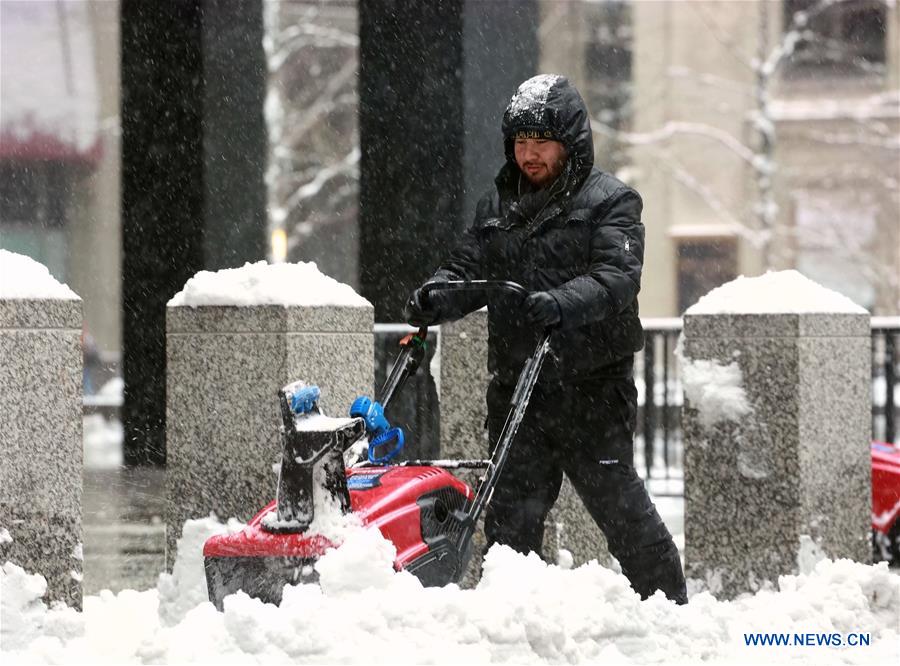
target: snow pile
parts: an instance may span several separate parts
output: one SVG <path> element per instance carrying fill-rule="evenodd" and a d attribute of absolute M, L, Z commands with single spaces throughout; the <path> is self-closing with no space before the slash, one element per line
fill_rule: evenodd
<path fill-rule="evenodd" d="M 212 305 L 235 306 L 272 305 L 297 306 L 334 306 L 371 307 L 369 301 L 357 294 L 353 288 L 321 273 L 314 262 L 268 264 L 265 260 L 254 263 L 246 263 L 242 268 L 226 269 L 214 272 L 201 271 L 187 281 L 183 290 L 179 292 L 168 302 L 168 306 L 203 306 Z"/>
<path fill-rule="evenodd" d="M 208 590 L 205 578 L 203 547 L 206 540 L 215 535 L 235 533 L 243 529 L 244 525 L 233 519 L 229 520 L 227 525 L 223 525 L 211 516 L 210 518 L 186 521 L 180 538 L 177 543 L 177 557 L 171 574 L 165 573 L 160 574 L 157 585 L 159 597 L 159 619 L 165 626 L 176 626 L 194 607 L 208 601 Z"/>
<path fill-rule="evenodd" d="M 393 544 L 382 537 L 380 531 L 367 529 L 357 526 L 346 531 L 340 547 L 329 551 L 314 565 L 319 575 L 319 582 L 324 593 L 330 597 L 362 592 L 368 589 L 390 589 L 395 575 L 393 564 L 397 554 Z M 421 587 L 416 579 L 408 574 L 402 574 L 412 579 L 407 582 L 413 587 Z"/>
<path fill-rule="evenodd" d="M 124 435 L 124 429 L 122 423 L 117 419 L 108 420 L 101 414 L 88 414 L 83 417 L 83 465 L 89 469 L 116 469 L 122 466 L 124 459 L 123 447 Z"/>
<path fill-rule="evenodd" d="M 97 393 L 96 395 L 105 398 L 116 404 L 121 405 L 124 399 L 124 390 L 125 386 L 123 377 L 113 377 L 104 384 Z"/>
<path fill-rule="evenodd" d="M 68 286 L 57 281 L 50 273 L 46 266 L 26 256 L 0 249 L 0 299 L 44 299 L 67 300 L 80 300 L 79 296 L 72 291 Z"/>
<path fill-rule="evenodd" d="M 358 531 L 317 563 L 322 585 L 287 586 L 281 607 L 264 604 L 241 593 L 226 597 L 222 614 L 196 594 L 204 581 L 198 552 L 204 525 L 186 525 L 172 584 L 165 589 L 87 597 L 83 615 L 66 608 L 47 609 L 39 600 L 44 580 L 9 564 L 2 569 L 4 662 L 229 663 L 467 663 L 654 663 L 715 662 L 896 663 L 899 646 L 900 578 L 890 573 L 886 565 L 867 566 L 845 560 L 820 560 L 808 574 L 780 577 L 777 588 L 721 603 L 708 593 L 695 594 L 688 606 L 677 607 L 659 594 L 642 603 L 623 576 L 593 563 L 569 570 L 544 563 L 535 555 L 524 556 L 497 545 L 486 555 L 483 580 L 475 590 L 462 591 L 456 585 L 425 589 L 409 572 L 394 573 L 391 564 L 393 548 L 375 531 Z M 871 646 L 862 648 L 747 647 L 743 637 L 746 632 L 870 632 Z M 204 526 L 209 534 L 217 527 L 211 521 Z"/>
<path fill-rule="evenodd" d="M 45 577 L 28 573 L 18 566 L 7 561 L 0 569 L 0 655 L 4 655 L 1 663 L 9 663 L 5 655 L 27 647 L 29 651 L 42 651 L 46 645 L 54 650 L 84 634 L 84 618 L 82 614 L 60 603 L 49 609 L 42 600 L 47 588 Z"/>
<path fill-rule="evenodd" d="M 868 314 L 866 310 L 845 296 L 821 286 L 795 270 L 768 272 L 762 276 L 749 278 L 742 276 L 711 291 L 686 311 L 684 315 L 737 314 L 833 313 Z"/>

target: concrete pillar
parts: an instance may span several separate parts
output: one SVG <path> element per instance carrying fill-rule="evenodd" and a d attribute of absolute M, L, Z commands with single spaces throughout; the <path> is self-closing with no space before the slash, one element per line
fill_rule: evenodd
<path fill-rule="evenodd" d="M 485 397 L 490 377 L 487 368 L 487 348 L 488 342 L 487 309 L 470 314 L 462 320 L 441 326 L 440 361 L 441 453 L 444 459 L 483 459 L 487 457 L 490 445 L 485 427 L 487 412 Z M 605 565 L 610 562 L 605 538 L 588 513 L 568 479 L 564 479 L 559 497 L 545 524 L 543 556 L 548 562 L 556 562 L 559 549 L 571 551 L 574 567 L 594 559 Z M 485 543 L 482 521 L 474 537 L 472 561 L 461 584 L 471 588 L 478 580 L 481 556 Z M 479 472 L 465 472 L 458 475 L 477 490 Z"/>
<path fill-rule="evenodd" d="M 724 599 L 759 589 L 766 581 L 776 584 L 778 575 L 797 573 L 807 547 L 828 557 L 870 561 L 870 331 L 868 314 L 861 313 L 801 314 L 688 314 L 684 317 L 683 372 L 686 393 L 683 420 L 685 444 L 685 571 L 694 589 L 708 589 Z"/>
<path fill-rule="evenodd" d="M 281 457 L 279 430 L 281 419 L 276 391 L 292 380 L 303 379 L 322 388 L 321 406 L 327 415 L 344 417 L 356 395 L 373 393 L 373 311 L 372 307 L 304 306 L 265 305 L 261 306 L 168 306 L 167 311 L 167 478 L 166 482 L 167 566 L 170 571 L 175 559 L 176 543 L 186 519 L 208 516 L 211 510 L 222 520 L 233 516 L 245 522 L 275 497 L 277 476 L 272 467 Z"/>
<path fill-rule="evenodd" d="M 81 347 L 82 303 L 77 297 L 62 299 L 7 298 L 2 295 L 11 285 L 0 285 L 0 464 L 0 562 L 10 561 L 33 573 L 41 573 L 48 581 L 46 601 L 61 601 L 80 610 L 82 603 L 82 351 Z M 11 279 L 10 275 L 0 274 L 0 281 Z"/>

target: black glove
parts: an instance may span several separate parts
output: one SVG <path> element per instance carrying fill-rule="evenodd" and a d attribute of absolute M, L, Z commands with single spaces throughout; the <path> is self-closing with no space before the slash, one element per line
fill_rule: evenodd
<path fill-rule="evenodd" d="M 404 308 L 404 316 L 406 320 L 410 325 L 415 327 L 430 326 L 438 319 L 439 312 L 432 299 L 425 296 L 421 287 L 413 292 Z"/>
<path fill-rule="evenodd" d="M 530 324 L 544 328 L 550 327 L 558 324 L 561 320 L 561 310 L 559 305 L 553 295 L 546 291 L 541 291 L 530 294 L 524 301 L 523 306 L 527 320 Z"/>

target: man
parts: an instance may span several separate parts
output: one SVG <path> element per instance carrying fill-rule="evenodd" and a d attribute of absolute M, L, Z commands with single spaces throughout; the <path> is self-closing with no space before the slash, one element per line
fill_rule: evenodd
<path fill-rule="evenodd" d="M 492 377 L 487 394 L 489 435 L 495 443 L 502 429 L 517 377 L 545 327 L 554 327 L 550 352 L 484 519 L 488 544 L 503 543 L 521 552 L 541 551 L 545 518 L 557 498 L 564 472 L 607 539 L 611 550 L 634 588 L 644 599 L 658 589 L 679 603 L 687 603 L 685 582 L 677 550 L 633 466 L 633 441 L 638 400 L 633 378 L 633 354 L 643 347 L 643 332 L 637 312 L 644 239 L 641 196 L 614 177 L 595 168 L 589 115 L 580 94 L 564 77 L 542 74 L 524 82 L 512 98 L 502 120 L 506 162 L 495 179 L 496 189 L 480 199 L 473 224 L 432 279 L 499 279 L 519 282 L 531 293 L 523 303 L 512 302 L 509 296 L 482 297 L 437 291 L 425 303 L 419 288 L 406 307 L 407 320 L 416 327 L 454 320 L 486 304 L 489 308 L 489 367 Z"/>

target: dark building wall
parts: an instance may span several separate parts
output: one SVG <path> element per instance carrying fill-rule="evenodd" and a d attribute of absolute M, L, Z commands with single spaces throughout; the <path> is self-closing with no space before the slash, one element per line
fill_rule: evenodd
<path fill-rule="evenodd" d="M 204 265 L 209 270 L 240 266 L 247 261 L 265 259 L 268 249 L 265 174 L 267 155 L 267 133 L 264 115 L 267 74 L 265 55 L 262 47 L 264 32 L 261 2 L 256 1 L 204 0 L 202 47 L 203 51 L 204 95 L 203 130 L 205 199 L 204 212 Z"/>
<path fill-rule="evenodd" d="M 503 162 L 500 126 L 503 109 L 519 83 L 535 73 L 539 55 L 537 36 L 539 13 L 536 0 L 453 0 L 434 3 L 393 0 L 360 0 L 360 121 L 361 143 L 360 279 L 362 293 L 376 305 L 376 321 L 401 321 L 403 305 L 411 290 L 432 273 L 471 219 L 477 199 L 492 186 L 497 169 Z"/>
<path fill-rule="evenodd" d="M 436 3 L 401 0 L 359 0 L 360 49 L 359 98 L 361 157 L 360 204 L 360 285 L 362 294 L 374 304 L 376 321 L 401 321 L 403 305 L 411 289 L 434 269 L 459 227 L 463 197 L 463 153 L 464 139 L 462 26 L 463 22 L 463 0 L 448 0 Z"/>
<path fill-rule="evenodd" d="M 203 153 L 202 136 L 203 90 L 202 63 L 202 7 L 200 1 L 169 3 L 164 10 L 157 3 L 123 0 L 121 8 L 122 86 L 123 366 L 126 389 L 123 408 L 125 464 L 165 463 L 165 304 L 203 264 Z"/>

